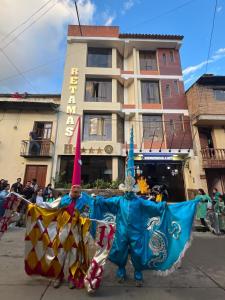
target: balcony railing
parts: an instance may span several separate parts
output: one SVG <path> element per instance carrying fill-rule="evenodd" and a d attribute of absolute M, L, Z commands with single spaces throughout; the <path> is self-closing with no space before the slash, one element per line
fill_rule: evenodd
<path fill-rule="evenodd" d="M 45 158 L 49 158 L 53 156 L 54 143 L 52 141 L 48 140 L 23 140 L 21 144 L 21 148 L 20 153 L 21 156 L 29 158 L 36 158 L 40 157 Z"/>
<path fill-rule="evenodd" d="M 224 168 L 225 166 L 225 149 L 220 149 L 209 148 L 201 150 L 201 151 L 203 162 L 203 168 Z"/>

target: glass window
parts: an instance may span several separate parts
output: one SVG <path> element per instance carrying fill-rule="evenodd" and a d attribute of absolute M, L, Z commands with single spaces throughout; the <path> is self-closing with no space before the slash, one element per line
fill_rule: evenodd
<path fill-rule="evenodd" d="M 120 143 L 124 143 L 124 120 L 119 116 L 117 116 L 117 142 Z"/>
<path fill-rule="evenodd" d="M 90 67 L 96 67 L 111 68 L 112 66 L 112 49 L 102 48 L 88 48 L 87 66 Z"/>
<path fill-rule="evenodd" d="M 121 69 L 122 71 L 123 69 L 123 58 L 121 54 L 120 55 L 119 51 L 117 51 L 117 68 Z"/>
<path fill-rule="evenodd" d="M 169 84 L 166 84 L 166 97 L 171 97 L 171 93 L 170 86 Z"/>
<path fill-rule="evenodd" d="M 85 97 L 85 101 L 90 102 L 111 102 L 112 100 L 112 80 L 88 79 L 86 79 Z"/>
<path fill-rule="evenodd" d="M 178 80 L 174 80 L 174 86 L 175 94 L 179 94 L 179 85 Z"/>
<path fill-rule="evenodd" d="M 221 101 L 225 101 L 225 89 L 214 89 L 214 96 L 216 100 Z"/>
<path fill-rule="evenodd" d="M 111 182 L 112 180 L 112 159 L 111 157 L 97 156 L 82 156 L 82 172 L 81 176 L 84 183 L 92 183 L 96 181 L 98 179 L 102 179 L 102 180 Z"/>
<path fill-rule="evenodd" d="M 164 53 L 162 54 L 163 64 L 166 65 L 167 61 L 166 54 Z"/>
<path fill-rule="evenodd" d="M 141 51 L 139 52 L 140 62 L 140 70 L 157 70 L 156 52 L 154 51 Z"/>
<path fill-rule="evenodd" d="M 144 140 L 151 140 L 153 139 L 153 141 L 161 141 L 163 137 L 163 129 L 162 116 L 158 115 L 144 115 L 142 116 L 143 120 L 143 134 Z M 152 138 L 154 137 L 154 139 Z"/>
<path fill-rule="evenodd" d="M 173 63 L 174 63 L 174 51 L 172 50 L 170 50 L 170 62 Z"/>
<path fill-rule="evenodd" d="M 145 103 L 160 103 L 159 87 L 159 83 L 158 82 L 148 81 L 141 81 L 141 86 L 142 102 Z"/>
<path fill-rule="evenodd" d="M 108 115 L 104 115 L 86 114 L 85 113 L 84 118 L 84 119 L 83 140 L 106 141 L 111 141 L 112 139 L 112 118 L 110 114 Z"/>
<path fill-rule="evenodd" d="M 50 122 L 35 122 L 34 125 L 33 132 L 36 137 L 36 139 L 42 140 L 43 139 L 49 140 L 51 139 L 52 129 L 52 123 Z"/>
<path fill-rule="evenodd" d="M 117 82 L 117 102 L 122 103 L 123 105 L 124 101 L 124 89 L 120 82 L 118 80 Z"/>

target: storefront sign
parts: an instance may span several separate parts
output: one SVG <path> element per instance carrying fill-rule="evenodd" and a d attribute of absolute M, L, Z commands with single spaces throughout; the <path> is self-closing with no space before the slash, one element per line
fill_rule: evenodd
<path fill-rule="evenodd" d="M 169 156 L 157 156 L 159 157 L 153 156 L 144 156 L 143 159 L 146 160 L 173 160 L 173 157 L 171 156 L 167 157 Z"/>
<path fill-rule="evenodd" d="M 65 135 L 69 137 L 70 137 L 73 135 L 75 123 L 75 117 L 77 108 L 76 103 L 76 96 L 75 96 L 78 86 L 78 68 L 73 67 L 72 69 L 71 67 L 70 77 L 70 81 L 69 79 L 70 85 L 69 84 L 70 95 L 67 104 L 66 110 L 67 116 L 66 126 Z"/>

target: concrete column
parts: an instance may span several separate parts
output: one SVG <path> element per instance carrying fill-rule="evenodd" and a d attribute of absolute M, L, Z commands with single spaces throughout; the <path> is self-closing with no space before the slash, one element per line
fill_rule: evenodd
<path fill-rule="evenodd" d="M 118 102 L 117 95 L 117 80 L 116 79 L 112 79 L 112 103 L 117 103 Z"/>
<path fill-rule="evenodd" d="M 118 177 L 118 159 L 117 157 L 113 157 L 112 160 L 112 180 L 116 180 Z"/>
<path fill-rule="evenodd" d="M 113 143 L 117 143 L 117 114 L 113 113 L 112 116 L 112 141 Z"/>
<path fill-rule="evenodd" d="M 112 50 L 112 68 L 115 69 L 117 68 L 117 51 L 114 47 Z"/>

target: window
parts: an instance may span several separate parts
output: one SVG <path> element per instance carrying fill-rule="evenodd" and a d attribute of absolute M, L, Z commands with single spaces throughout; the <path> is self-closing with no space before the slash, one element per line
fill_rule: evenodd
<path fill-rule="evenodd" d="M 104 115 L 98 114 L 100 115 L 89 114 L 85 114 L 84 117 L 84 125 L 83 136 L 83 140 L 106 141 L 112 140 L 112 118 L 110 114 L 108 115 Z"/>
<path fill-rule="evenodd" d="M 102 48 L 88 48 L 87 66 L 90 67 L 96 67 L 111 68 L 112 66 L 112 49 Z"/>
<path fill-rule="evenodd" d="M 163 64 L 166 65 L 167 61 L 166 54 L 164 53 L 162 54 Z"/>
<path fill-rule="evenodd" d="M 159 87 L 159 83 L 158 82 L 146 81 L 141 81 L 141 86 L 142 102 L 145 103 L 160 103 Z"/>
<path fill-rule="evenodd" d="M 163 131 L 162 116 L 158 115 L 143 115 L 143 134 L 144 140 L 151 140 L 153 139 L 153 141 L 161 141 L 163 137 Z M 154 137 L 154 139 L 152 138 Z"/>
<path fill-rule="evenodd" d="M 117 68 L 121 69 L 122 71 L 123 69 L 123 58 L 119 52 L 117 50 Z"/>
<path fill-rule="evenodd" d="M 221 101 L 225 101 L 225 89 L 214 89 L 214 96 L 216 100 Z"/>
<path fill-rule="evenodd" d="M 157 70 L 156 52 L 152 51 L 141 51 L 139 52 L 140 60 L 140 70 Z"/>
<path fill-rule="evenodd" d="M 112 80 L 94 79 L 86 79 L 85 97 L 85 101 L 90 102 L 111 102 L 112 100 Z"/>
<path fill-rule="evenodd" d="M 124 121 L 118 114 L 117 119 L 117 142 L 120 143 L 124 143 Z"/>
<path fill-rule="evenodd" d="M 170 50 L 170 62 L 173 63 L 174 63 L 174 51 L 172 50 Z"/>
<path fill-rule="evenodd" d="M 33 133 L 36 137 L 36 139 L 41 140 L 46 139 L 44 140 L 49 140 L 51 139 L 52 129 L 52 122 L 35 122 L 34 125 L 33 129 Z"/>
<path fill-rule="evenodd" d="M 170 86 L 169 84 L 166 84 L 166 97 L 171 97 L 171 93 Z"/>
<path fill-rule="evenodd" d="M 124 89 L 120 82 L 118 80 L 117 82 L 117 102 L 122 103 L 123 105 L 124 101 Z"/>
<path fill-rule="evenodd" d="M 179 94 L 179 87 L 178 80 L 174 80 L 174 86 L 175 94 Z"/>

